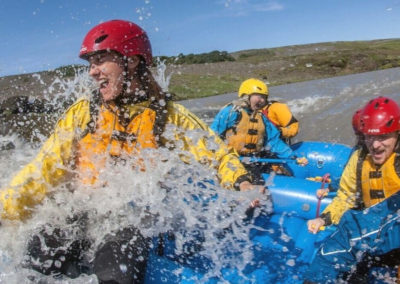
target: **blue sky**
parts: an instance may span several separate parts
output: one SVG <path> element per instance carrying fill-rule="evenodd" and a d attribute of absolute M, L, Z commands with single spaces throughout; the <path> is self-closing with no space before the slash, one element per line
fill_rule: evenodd
<path fill-rule="evenodd" d="M 209 52 L 213 50 L 222 50 L 230 52 L 247 49 L 266 48 L 290 45 L 332 41 L 346 41 L 391 38 L 400 38 L 400 0 L 215 0 L 0 0 L 0 76 L 34 72 L 56 68 L 63 65 L 84 63 L 77 55 L 83 38 L 89 29 L 100 22 L 112 19 L 126 19 L 137 23 L 146 30 L 152 43 L 154 55 L 171 55 Z"/>

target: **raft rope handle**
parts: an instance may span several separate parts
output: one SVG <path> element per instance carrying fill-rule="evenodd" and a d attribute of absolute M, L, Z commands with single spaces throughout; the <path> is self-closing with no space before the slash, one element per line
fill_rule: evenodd
<path fill-rule="evenodd" d="M 328 188 L 327 190 L 323 187 L 325 187 L 325 183 L 328 183 L 330 178 L 330 174 L 328 173 L 327 173 L 322 177 L 321 182 L 321 188 L 316 192 L 318 193 L 318 191 L 324 191 L 323 192 L 322 194 L 317 194 L 318 201 L 317 205 L 316 214 L 316 218 L 318 218 L 319 217 L 321 202 L 324 197 L 328 194 L 329 190 Z"/>

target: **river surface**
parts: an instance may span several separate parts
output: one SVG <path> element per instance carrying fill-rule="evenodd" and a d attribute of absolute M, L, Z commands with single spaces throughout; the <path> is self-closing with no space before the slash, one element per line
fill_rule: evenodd
<path fill-rule="evenodd" d="M 354 137 L 351 125 L 351 119 L 354 112 L 366 103 L 370 99 L 379 95 L 386 96 L 394 99 L 400 103 L 400 67 L 391 69 L 337 77 L 283 85 L 270 88 L 270 99 L 287 103 L 300 124 L 300 130 L 298 136 L 292 141 L 301 141 L 318 140 L 342 143 L 350 145 L 354 144 Z M 181 103 L 193 111 L 208 123 L 211 123 L 215 115 L 222 106 L 237 98 L 237 93 L 232 93 L 212 97 L 193 100 L 182 101 Z"/>
<path fill-rule="evenodd" d="M 181 162 L 178 154 L 160 150 L 155 153 L 149 150 L 147 167 L 153 169 L 145 172 L 122 165 L 107 168 L 103 175 L 107 183 L 103 188 L 75 190 L 63 185 L 51 190 L 50 197 L 35 209 L 34 217 L 22 223 L 3 221 L 0 234 L 0 283 L 26 283 L 28 277 L 46 281 L 40 283 L 69 283 L 73 280 L 56 280 L 47 278 L 21 266 L 26 245 L 30 235 L 46 224 L 62 225 L 67 216 L 72 212 L 84 211 L 89 213 L 90 222 L 87 229 L 87 234 L 97 246 L 105 235 L 122 226 L 133 225 L 138 226 L 146 236 L 154 236 L 167 230 L 174 231 L 177 253 L 182 253 L 187 243 L 196 238 L 196 234 L 187 233 L 201 230 L 204 241 L 203 249 L 195 252 L 210 260 L 213 265 L 201 281 L 205 281 L 210 277 L 220 277 L 220 272 L 223 267 L 233 267 L 241 272 L 252 257 L 248 237 L 250 228 L 238 224 L 251 200 L 261 197 L 256 193 L 243 194 L 224 190 L 217 186 L 200 186 L 196 186 L 196 180 L 201 181 L 206 178 L 215 180 L 215 172 L 196 164 L 189 166 Z M 351 128 L 351 118 L 354 112 L 372 98 L 381 95 L 391 97 L 400 103 L 400 68 L 285 85 L 270 88 L 270 99 L 286 102 L 300 123 L 300 133 L 293 141 L 313 140 L 334 142 L 352 145 L 355 139 Z M 6 187 L 10 180 L 23 166 L 34 158 L 39 148 L 11 134 L 6 136 L 0 136 L 0 142 L 10 141 L 15 145 L 14 149 L 0 151 L 0 188 Z M 237 94 L 233 93 L 201 99 L 180 102 L 210 124 L 220 107 L 237 98 Z M 66 82 L 66 92 L 75 92 L 68 85 L 79 84 L 87 78 L 83 77 Z M 74 283 L 97 283 L 94 276 L 82 276 Z M 215 238 L 222 233 L 221 228 L 229 228 L 233 238 Z M 226 257 L 226 248 L 230 248 L 228 253 L 240 256 L 233 260 Z M 296 259 L 286 260 L 293 268 Z M 287 236 L 283 232 L 279 239 L 286 240 Z M 271 264 L 279 256 L 271 255 Z M 153 163 L 164 159 L 165 163 Z M 166 185 L 160 189 L 160 181 Z M 219 198 L 215 198 L 217 190 Z M 285 264 L 280 269 L 285 270 Z M 193 183 L 187 181 L 195 179 Z M 242 200 L 239 204 L 235 200 Z"/>

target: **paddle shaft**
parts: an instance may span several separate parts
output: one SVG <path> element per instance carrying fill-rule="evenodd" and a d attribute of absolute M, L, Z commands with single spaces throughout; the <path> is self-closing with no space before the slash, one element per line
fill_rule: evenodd
<path fill-rule="evenodd" d="M 279 163 L 283 164 L 290 163 L 296 163 L 296 160 L 294 159 L 280 159 L 268 158 L 250 157 L 240 157 L 240 160 L 243 161 L 250 163 L 257 163 L 255 162 L 262 163 Z"/>

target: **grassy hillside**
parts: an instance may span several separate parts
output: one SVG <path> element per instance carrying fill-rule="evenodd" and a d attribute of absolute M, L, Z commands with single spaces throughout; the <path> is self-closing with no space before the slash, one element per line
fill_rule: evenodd
<path fill-rule="evenodd" d="M 193 65 L 170 66 L 169 72 L 173 72 L 170 86 L 170 90 L 178 95 L 181 99 L 207 96 L 236 91 L 243 80 L 250 77 L 255 77 L 266 81 L 272 86 L 296 82 L 377 70 L 400 66 L 400 39 L 383 40 L 348 42 L 335 42 L 281 47 L 277 48 L 248 50 L 231 53 L 235 60 L 234 62 L 227 62 Z"/>
<path fill-rule="evenodd" d="M 241 82 L 250 77 L 256 77 L 268 82 L 272 86 L 308 80 L 372 71 L 400 66 L 400 39 L 347 42 L 334 42 L 292 46 L 264 49 L 245 50 L 228 54 L 221 54 L 234 60 L 214 63 L 167 65 L 166 75 L 171 77 L 169 88 L 179 99 L 197 98 L 237 91 Z M 75 75 L 75 71 L 83 66 L 64 66 L 52 71 L 2 77 L 0 79 L 0 135 L 15 133 L 30 141 L 36 141 L 48 135 L 61 111 L 70 103 L 60 96 L 55 101 L 52 96 L 65 93 L 64 85 L 54 80 L 72 79 Z M 195 61 L 204 56 L 188 55 L 183 57 Z M 0 143 L 0 149 L 10 147 Z M 53 104 L 49 104 L 46 98 L 50 100 Z M 177 60 L 168 60 L 173 62 Z"/>
<path fill-rule="evenodd" d="M 255 77 L 267 81 L 272 86 L 302 81 L 377 70 L 400 66 L 400 39 L 388 39 L 384 40 L 341 42 L 332 42 L 280 47 L 276 48 L 245 50 L 228 54 L 234 61 L 211 63 L 193 64 L 167 65 L 166 73 L 171 76 L 169 90 L 177 95 L 178 99 L 184 99 L 209 96 L 236 91 L 242 81 L 250 77 Z M 2 99 L 12 96 L 20 96 L 25 95 L 40 97 L 43 92 L 48 92 L 48 87 L 56 77 L 69 77 L 74 76 L 74 68 L 70 66 L 65 66 L 52 71 L 3 77 L 0 78 L 0 95 Z M 56 87 L 51 92 L 57 92 Z M 40 74 L 40 81 L 36 75 Z"/>

